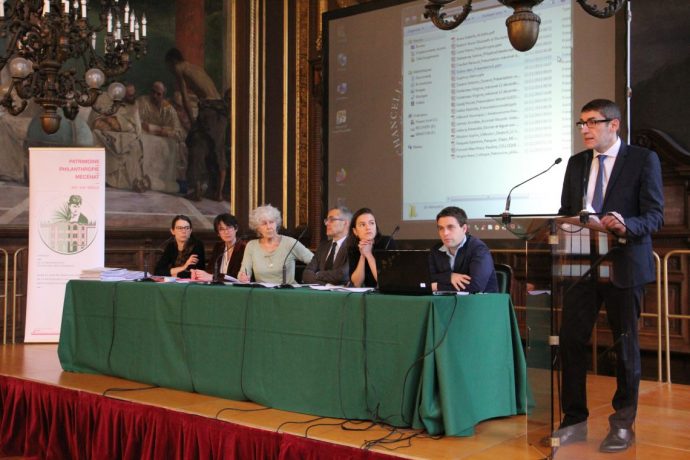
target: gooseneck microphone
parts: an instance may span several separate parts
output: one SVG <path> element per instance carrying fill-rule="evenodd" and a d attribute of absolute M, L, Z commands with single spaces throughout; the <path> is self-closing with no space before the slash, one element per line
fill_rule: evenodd
<path fill-rule="evenodd" d="M 296 239 L 285 258 L 282 267 L 282 284 L 278 288 L 291 288 L 295 287 L 287 283 L 287 261 L 289 257 L 292 253 L 295 247 L 299 242 L 301 238 L 305 235 L 308 229 L 308 226 L 305 227 Z"/>
<path fill-rule="evenodd" d="M 224 285 L 224 275 L 220 273 L 220 265 L 224 256 L 229 250 L 224 246 L 224 250 L 217 256 L 214 263 L 214 267 L 211 284 L 218 285 Z"/>
<path fill-rule="evenodd" d="M 590 173 L 591 163 L 593 159 L 593 151 L 592 156 L 588 155 L 585 162 L 584 162 L 582 174 L 583 183 L 582 190 L 583 188 L 582 199 L 582 210 L 585 211 L 587 207 L 587 193 L 589 178 Z"/>
<path fill-rule="evenodd" d="M 592 150 L 592 157 L 588 155 L 583 166 L 582 178 L 583 176 L 582 197 L 582 208 L 579 214 L 580 223 L 584 224 L 588 224 L 590 215 L 597 215 L 589 212 L 587 208 L 587 198 L 588 186 L 591 164 L 593 157 L 594 152 Z"/>
<path fill-rule="evenodd" d="M 510 211 L 511 197 L 512 191 L 513 191 L 520 186 L 546 173 L 556 165 L 561 163 L 562 159 L 559 157 L 546 169 L 522 182 L 518 184 L 511 188 L 508 195 L 506 199 L 505 208 L 504 212 L 502 214 L 502 220 L 504 224 L 510 223 L 511 219 Z"/>
<path fill-rule="evenodd" d="M 144 255 L 144 268 L 143 277 L 135 280 L 135 281 L 142 282 L 151 282 L 155 281 L 150 275 L 149 277 L 148 262 L 148 257 L 146 253 Z"/>
<path fill-rule="evenodd" d="M 390 236 L 384 248 L 384 252 L 386 249 L 387 251 L 389 246 L 393 240 L 395 236 L 398 232 L 400 230 L 400 226 L 398 225 L 397 224 Z"/>
<path fill-rule="evenodd" d="M 224 242 L 223 245 L 223 249 L 216 257 L 213 267 L 213 273 L 211 282 L 208 284 L 217 285 L 225 285 L 225 278 L 226 274 L 221 272 L 221 265 L 223 260 L 230 251 L 234 250 L 236 244 L 237 245 L 239 240 L 236 240 L 231 248 L 227 248 Z"/>
<path fill-rule="evenodd" d="M 151 282 L 156 281 L 149 275 L 148 264 L 148 259 L 147 254 L 144 254 L 144 272 L 143 277 L 136 280 L 136 281 L 141 282 Z M 169 236 L 169 237 L 156 247 L 156 250 L 160 249 L 166 246 L 174 237 L 173 235 Z"/>

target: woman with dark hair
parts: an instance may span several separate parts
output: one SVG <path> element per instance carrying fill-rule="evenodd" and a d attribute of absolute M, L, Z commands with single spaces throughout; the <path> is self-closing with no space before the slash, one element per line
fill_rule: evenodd
<path fill-rule="evenodd" d="M 376 287 L 378 275 L 374 250 L 395 249 L 394 240 L 380 233 L 372 210 L 368 208 L 360 208 L 352 217 L 350 226 L 349 245 L 350 280 L 352 285 L 356 287 Z"/>
<path fill-rule="evenodd" d="M 178 215 L 173 218 L 171 225 L 171 232 L 172 236 L 164 249 L 164 251 L 155 268 L 154 274 L 160 276 L 171 276 L 179 278 L 191 278 L 191 268 L 205 269 L 205 257 L 203 243 L 199 240 L 192 236 L 192 226 L 191 219 L 184 215 Z"/>
<path fill-rule="evenodd" d="M 218 215 L 213 222 L 215 232 L 222 240 L 214 245 L 211 259 L 212 263 L 207 269 L 207 271 L 198 269 L 192 270 L 192 279 L 203 281 L 222 281 L 225 274 L 235 277 L 239 271 L 245 250 L 246 242 L 237 238 L 239 226 L 237 219 L 231 214 L 226 213 Z"/>

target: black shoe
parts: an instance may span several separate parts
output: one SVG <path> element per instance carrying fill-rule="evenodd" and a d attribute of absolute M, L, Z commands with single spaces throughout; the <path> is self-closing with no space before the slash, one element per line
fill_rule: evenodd
<path fill-rule="evenodd" d="M 582 422 L 575 424 L 560 428 L 553 433 L 553 437 L 557 437 L 559 440 L 559 445 L 562 446 L 578 442 L 586 441 L 587 437 L 587 426 L 586 422 Z"/>
<path fill-rule="evenodd" d="M 558 438 L 558 446 L 554 446 L 552 447 L 564 446 L 578 442 L 582 442 L 587 440 L 587 422 L 581 422 L 574 425 L 569 425 L 558 429 L 550 436 L 553 438 Z M 545 447 L 551 447 L 551 438 L 546 437 L 541 440 L 541 445 Z"/>
<path fill-rule="evenodd" d="M 630 447 L 635 441 L 635 435 L 633 429 L 621 428 L 615 428 L 611 427 L 610 431 L 600 445 L 599 450 L 600 452 L 615 453 L 624 451 Z"/>

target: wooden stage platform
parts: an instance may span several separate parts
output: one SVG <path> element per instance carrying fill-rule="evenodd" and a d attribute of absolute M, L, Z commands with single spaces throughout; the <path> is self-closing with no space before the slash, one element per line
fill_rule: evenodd
<path fill-rule="evenodd" d="M 301 442 L 312 442 L 319 446 L 347 446 L 365 455 L 358 457 L 343 454 L 342 458 L 385 458 L 389 456 L 413 459 L 521 459 L 545 459 L 545 449 L 535 445 L 543 429 L 528 422 L 524 415 L 486 421 L 478 425 L 475 436 L 462 438 L 444 437 L 434 439 L 413 430 L 391 430 L 365 423 L 354 424 L 335 419 L 321 419 L 313 416 L 264 408 L 252 403 L 234 401 L 162 388 L 152 388 L 133 391 L 106 391 L 113 388 L 122 389 L 142 388 L 147 385 L 112 377 L 62 372 L 57 355 L 57 345 L 0 345 L 0 383 L 30 386 L 34 392 L 41 388 L 52 389 L 58 388 L 99 399 L 120 400 L 132 403 L 128 407 L 158 408 L 169 417 L 194 415 L 196 421 L 208 420 L 241 429 L 252 428 L 251 432 L 290 435 Z M 607 417 L 610 412 L 610 399 L 615 387 L 615 379 L 608 377 L 591 376 L 588 380 L 590 405 L 589 442 L 563 447 L 556 452 L 556 459 L 690 459 L 690 386 L 642 381 L 636 430 L 637 444 L 628 451 L 618 454 L 600 454 L 597 449 L 607 430 Z M 13 409 L 0 398 L 0 427 Z M 0 455 L 22 456 L 28 453 L 6 451 L 0 431 Z M 312 454 L 311 458 L 337 458 L 332 449 L 330 453 Z"/>

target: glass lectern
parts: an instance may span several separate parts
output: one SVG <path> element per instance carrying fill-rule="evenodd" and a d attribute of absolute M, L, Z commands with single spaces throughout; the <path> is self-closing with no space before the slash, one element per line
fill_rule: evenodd
<path fill-rule="evenodd" d="M 548 458 L 557 458 L 559 447 L 556 439 L 550 436 L 558 427 L 562 416 L 559 403 L 558 342 L 560 313 L 562 309 L 564 295 L 578 283 L 592 275 L 604 279 L 613 276 L 612 268 L 607 256 L 613 248 L 621 243 L 601 226 L 595 216 L 567 217 L 555 215 L 512 215 L 504 213 L 500 215 L 487 215 L 507 229 L 514 236 L 524 241 L 525 254 L 524 279 L 526 296 L 524 302 L 525 350 L 527 363 L 531 405 L 528 414 L 528 442 Z M 565 453 L 565 446 L 561 452 Z"/>

